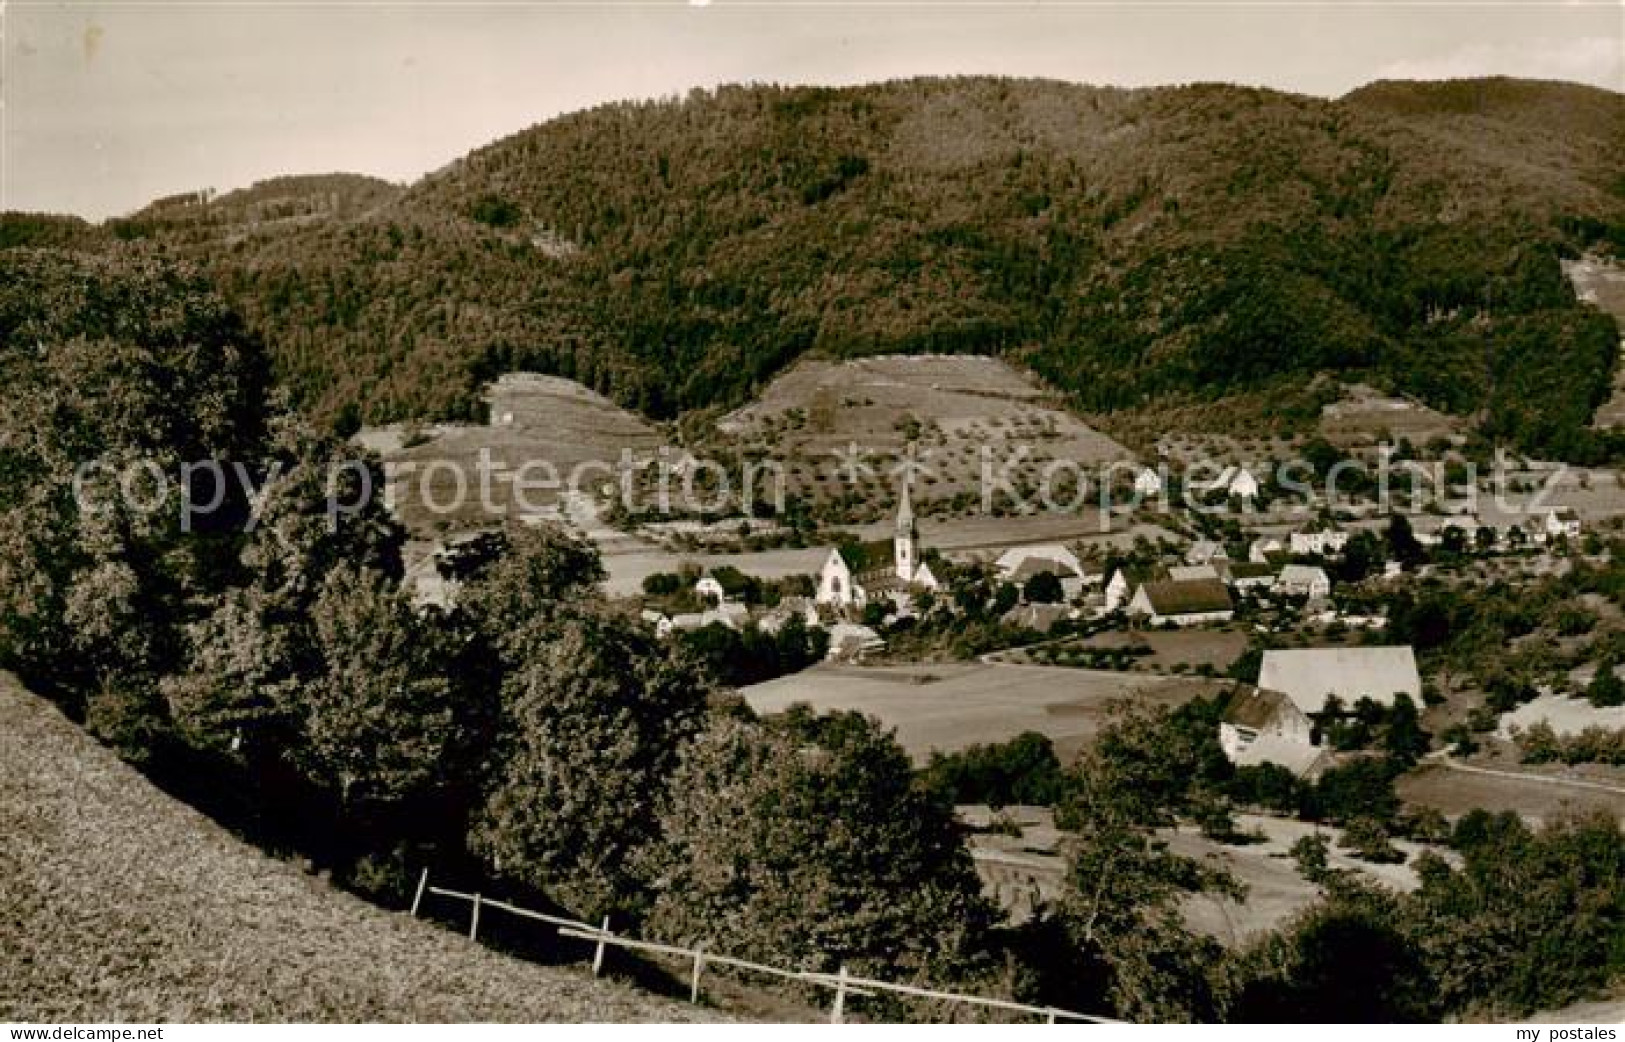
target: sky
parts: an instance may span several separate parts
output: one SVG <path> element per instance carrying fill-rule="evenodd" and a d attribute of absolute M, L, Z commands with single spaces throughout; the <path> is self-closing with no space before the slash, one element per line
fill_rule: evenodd
<path fill-rule="evenodd" d="M 1132 0 L 933 2 L 929 0 L 641 0 L 608 4 L 541 0 L 188 0 L 100 2 L 0 1 L 0 209 L 72 213 L 94 219 L 126 213 L 161 195 L 206 188 L 227 191 L 278 174 L 356 171 L 403 183 L 440 167 L 473 148 L 564 112 L 612 100 L 669 96 L 693 88 L 745 82 L 847 84 L 924 74 L 1008 74 L 1124 87 L 1222 80 L 1332 97 L 1372 80 L 1501 74 L 1574 81 L 1625 91 L 1625 0 Z"/>

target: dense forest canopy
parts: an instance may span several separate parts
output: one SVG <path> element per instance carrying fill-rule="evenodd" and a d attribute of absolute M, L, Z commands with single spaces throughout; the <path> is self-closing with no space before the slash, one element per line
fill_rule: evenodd
<path fill-rule="evenodd" d="M 263 338 L 296 402 L 327 423 L 478 415 L 478 386 L 505 368 L 535 368 L 578 379 L 656 418 L 740 401 L 800 354 L 970 351 L 1003 354 L 1030 366 L 1094 413 L 1134 408 L 1153 397 L 1194 399 L 1301 383 L 1323 370 L 1351 373 L 1483 422 L 1488 433 L 1532 449 L 1576 455 L 1595 452 L 1584 427 L 1607 392 L 1617 347 L 1612 320 L 1577 302 L 1558 261 L 1584 249 L 1618 250 L 1625 235 L 1625 97 L 1589 87 L 1507 80 L 1375 84 L 1334 101 L 1214 84 L 1126 91 L 1029 80 L 954 77 L 845 88 L 726 87 L 659 102 L 613 104 L 561 117 L 489 145 L 405 189 L 350 175 L 276 179 L 220 197 L 176 197 L 100 228 L 29 217 L 0 224 L 0 242 L 152 250 L 200 260 Z"/>

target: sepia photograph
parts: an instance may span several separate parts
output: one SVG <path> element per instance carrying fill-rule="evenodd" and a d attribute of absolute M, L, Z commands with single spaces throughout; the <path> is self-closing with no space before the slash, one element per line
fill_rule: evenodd
<path fill-rule="evenodd" d="M 1191 1032 L 1302 1042 L 1309 1024 L 1340 1042 L 1370 1023 L 1520 1042 L 1620 1042 L 1625 1002 L 1625 5 L 1595 0 L 0 0 L 0 1042 L 168 1042 L 210 1038 L 589 1036 L 866 1027 Z"/>

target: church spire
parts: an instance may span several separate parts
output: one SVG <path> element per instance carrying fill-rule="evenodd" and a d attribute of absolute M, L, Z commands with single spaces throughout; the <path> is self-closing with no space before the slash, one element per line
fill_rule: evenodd
<path fill-rule="evenodd" d="M 894 537 L 895 572 L 898 578 L 905 582 L 912 582 L 917 568 L 917 537 L 911 499 L 911 474 L 905 474 L 902 487 Z"/>

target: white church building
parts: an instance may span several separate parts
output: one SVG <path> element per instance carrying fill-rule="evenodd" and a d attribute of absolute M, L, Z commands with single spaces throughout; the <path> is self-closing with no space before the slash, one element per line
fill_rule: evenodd
<path fill-rule="evenodd" d="M 831 549 L 821 570 L 815 599 L 818 604 L 840 609 L 861 608 L 873 601 L 886 598 L 901 606 L 912 593 L 939 589 L 940 584 L 928 565 L 921 558 L 921 548 L 907 484 L 904 485 L 892 540 L 871 542 L 849 542 Z"/>

